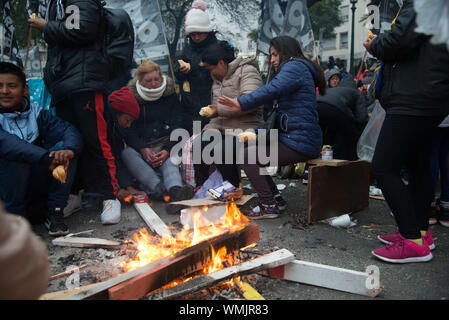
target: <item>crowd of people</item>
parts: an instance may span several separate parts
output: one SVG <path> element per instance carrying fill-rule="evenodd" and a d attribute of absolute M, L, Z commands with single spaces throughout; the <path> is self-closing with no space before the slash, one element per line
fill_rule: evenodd
<path fill-rule="evenodd" d="M 372 163 L 373 174 L 397 222 L 398 230 L 395 234 L 378 236 L 386 246 L 372 252 L 378 259 L 399 263 L 429 261 L 435 246 L 429 226 L 439 221 L 443 226 L 449 226 L 448 139 L 446 119 L 448 113 L 449 75 L 442 66 L 449 67 L 449 54 L 445 46 L 431 44 L 428 37 L 415 31 L 413 1 L 405 1 L 390 30 L 365 42 L 366 50 L 381 62 L 381 72 L 356 79 L 344 69 L 342 62 L 330 60 L 324 68 L 304 55 L 298 41 L 288 36 L 274 37 L 270 43 L 270 62 L 275 74 L 264 85 L 256 57 L 238 58 L 231 43 L 217 39 L 202 1 L 195 1 L 185 20 L 186 43 L 174 65 L 175 80 L 163 73 L 159 65 L 149 59 L 142 61 L 126 85 L 109 90 L 106 71 L 110 67 L 101 60 L 102 48 L 96 36 L 100 23 L 100 14 L 96 1 L 83 1 L 79 29 L 66 29 L 58 9 L 59 2 L 52 2 L 46 19 L 30 18 L 29 25 L 41 31 L 48 46 L 48 58 L 44 76 L 45 84 L 51 94 L 55 115 L 30 102 L 25 73 L 9 61 L 0 63 L 0 197 L 7 212 L 34 220 L 44 211 L 45 226 L 51 236 L 67 235 L 70 231 L 63 218 L 80 209 L 101 210 L 100 219 L 103 224 L 118 224 L 121 217 L 121 203 L 131 196 L 143 196 L 168 202 L 191 199 L 215 169 L 237 189 L 240 184 L 240 171 L 244 171 L 258 195 L 259 204 L 241 212 L 251 219 L 276 219 L 286 205 L 271 176 L 260 173 L 265 164 L 257 156 L 255 162 L 250 161 L 251 155 L 260 155 L 259 149 L 271 151 L 270 145 L 275 145 L 277 164 L 281 166 L 302 162 L 319 157 L 323 145 L 333 145 L 335 159 L 357 160 L 357 141 L 369 119 L 369 83 L 375 76 L 380 87 L 370 89 L 386 111 L 386 116 L 379 138 Z M 201 145 L 194 149 L 203 152 L 210 142 L 202 138 L 211 129 L 223 138 L 209 149 L 222 155 L 223 160 L 210 163 L 203 161 L 194 164 L 194 183 L 186 182 L 178 164 L 172 159 L 171 150 L 177 141 L 170 141 L 171 131 L 181 128 L 187 130 L 192 137 L 189 143 Z M 264 124 L 265 105 L 276 105 L 278 138 L 255 144 L 247 143 L 243 149 L 242 163 L 237 162 L 238 129 L 257 134 Z M 225 143 L 228 139 L 235 150 L 233 162 L 225 162 Z M 61 165 L 67 174 L 64 182 L 52 178 L 52 170 Z M 192 136 L 194 121 L 201 121 L 201 135 Z M 437 180 L 441 180 L 441 196 L 436 200 L 435 193 Z M 408 186 L 404 184 L 401 173 L 405 169 L 409 177 Z M 169 213 L 179 213 L 179 206 L 166 206 Z M 208 106 L 206 115 L 200 111 Z"/>

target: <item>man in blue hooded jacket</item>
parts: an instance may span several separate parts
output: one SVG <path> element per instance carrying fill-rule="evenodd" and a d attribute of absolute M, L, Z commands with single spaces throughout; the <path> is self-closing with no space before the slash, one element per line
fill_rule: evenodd
<path fill-rule="evenodd" d="M 51 236 L 66 235 L 69 231 L 62 219 L 62 210 L 66 206 L 72 185 L 76 166 L 76 157 L 82 149 L 82 139 L 77 129 L 72 125 L 54 116 L 48 111 L 43 109 L 36 103 L 30 104 L 25 75 L 21 69 L 13 64 L 6 62 L 0 62 L 0 198 L 4 201 L 5 207 L 8 212 L 26 216 L 31 202 L 46 199 L 47 203 L 47 211 L 45 224 Z M 67 173 L 66 183 L 62 183 L 52 177 L 52 171 L 59 165 L 63 165 Z"/>

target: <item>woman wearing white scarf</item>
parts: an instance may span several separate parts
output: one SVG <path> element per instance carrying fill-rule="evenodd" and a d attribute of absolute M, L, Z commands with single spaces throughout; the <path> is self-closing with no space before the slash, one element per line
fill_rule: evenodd
<path fill-rule="evenodd" d="M 129 170 L 142 185 L 142 189 L 155 198 L 164 198 L 167 194 L 171 201 L 179 201 L 193 198 L 193 187 L 183 185 L 181 174 L 178 166 L 169 161 L 171 149 L 177 142 L 171 142 L 169 138 L 172 131 L 182 127 L 182 118 L 181 105 L 175 91 L 174 81 L 161 72 L 159 65 L 150 60 L 144 60 L 137 69 L 135 77 L 127 84 L 139 103 L 141 111 L 139 119 L 130 127 L 128 143 L 130 147 L 125 149 L 122 154 L 122 158 Z"/>

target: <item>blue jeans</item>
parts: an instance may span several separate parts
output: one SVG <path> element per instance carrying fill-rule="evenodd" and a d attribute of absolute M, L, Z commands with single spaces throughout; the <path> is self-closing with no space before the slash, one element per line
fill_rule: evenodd
<path fill-rule="evenodd" d="M 433 200 L 435 197 L 435 189 L 437 185 L 438 181 L 438 177 L 440 177 L 441 189 L 440 201 L 449 202 L 449 172 L 448 168 L 449 154 L 449 127 L 445 127 L 443 128 L 437 128 L 436 133 L 433 140 L 431 158 L 431 169 L 432 177 L 434 185 L 433 194 Z"/>
<path fill-rule="evenodd" d="M 143 159 L 141 154 L 132 148 L 128 147 L 123 150 L 121 155 L 123 161 L 131 173 L 143 187 L 144 191 L 155 198 L 163 196 L 165 192 L 170 190 L 174 186 L 183 186 L 180 170 L 178 165 L 173 164 L 169 157 L 159 168 L 153 168 Z"/>
<path fill-rule="evenodd" d="M 76 170 L 77 158 L 71 160 L 68 169 L 66 183 L 62 183 L 52 177 L 52 173 L 48 167 L 36 164 L 32 164 L 10 161 L 4 159 L 0 159 L 0 197 L 4 203 L 5 209 L 10 213 L 26 216 L 27 202 L 33 200 L 46 200 L 47 204 L 47 209 L 64 208 L 67 204 Z"/>

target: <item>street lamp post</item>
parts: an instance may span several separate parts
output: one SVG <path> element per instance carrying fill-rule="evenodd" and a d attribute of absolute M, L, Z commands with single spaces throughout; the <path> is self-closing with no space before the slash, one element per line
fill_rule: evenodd
<path fill-rule="evenodd" d="M 351 38 L 350 57 L 350 74 L 354 76 L 354 67 L 355 69 L 354 62 L 354 39 L 355 19 L 355 14 L 356 6 L 355 6 L 358 1 L 359 0 L 350 0 L 352 13 L 352 19 L 351 34 Z"/>

